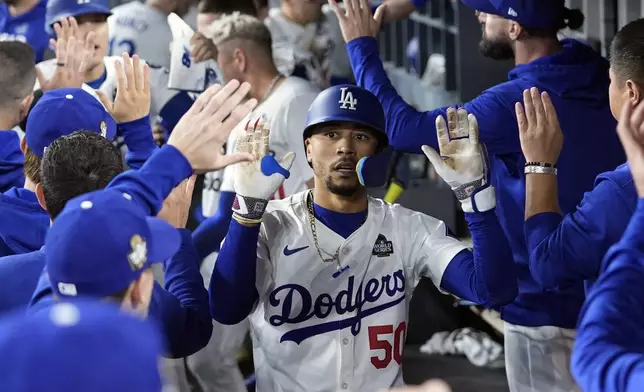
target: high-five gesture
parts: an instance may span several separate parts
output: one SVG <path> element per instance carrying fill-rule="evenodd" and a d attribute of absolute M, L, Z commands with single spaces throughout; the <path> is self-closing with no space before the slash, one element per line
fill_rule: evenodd
<path fill-rule="evenodd" d="M 489 186 L 486 157 L 483 146 L 479 144 L 479 135 L 478 124 L 475 116 L 462 109 L 448 108 L 447 113 L 447 121 L 440 115 L 436 120 L 436 129 L 440 155 L 430 147 L 426 145 L 422 146 L 422 150 L 433 165 L 436 172 L 453 190 L 457 198 L 461 202 L 464 212 L 480 212 L 489 210 L 495 207 L 495 196 L 493 188 Z"/>
<path fill-rule="evenodd" d="M 151 100 L 149 68 L 147 64 L 142 65 L 138 55 L 134 55 L 131 59 L 127 53 L 123 53 L 121 57 L 121 61 L 116 64 L 115 68 L 117 80 L 117 87 L 115 99 L 113 103 L 101 90 L 95 90 L 103 104 L 118 123 L 122 123 L 136 120 L 148 115 L 150 111 L 150 104 Z"/>
<path fill-rule="evenodd" d="M 57 39 L 51 39 L 51 45 L 55 47 L 56 61 L 56 70 L 51 78 L 47 79 L 40 69 L 36 66 L 36 71 L 39 84 L 42 91 L 47 91 L 59 88 L 80 88 L 84 81 L 84 76 L 89 64 L 89 62 L 94 53 L 95 35 L 92 31 L 82 41 L 79 37 L 78 30 L 78 25 L 74 17 L 63 18 L 60 23 L 53 24 Z"/>
<path fill-rule="evenodd" d="M 631 173 L 633 177 L 638 194 L 640 198 L 644 197 L 644 104 L 641 102 L 635 106 L 630 101 L 623 104 L 617 128 L 617 133 L 624 148 Z"/>
<path fill-rule="evenodd" d="M 269 138 L 270 130 L 263 118 L 248 120 L 245 129 L 245 133 L 235 142 L 235 152 L 253 155 L 253 161 L 243 162 L 234 167 L 234 188 L 237 195 L 233 206 L 234 216 L 241 223 L 253 224 L 260 222 L 267 204 L 286 178 L 290 176 L 289 171 L 296 155 L 290 151 L 279 162 L 269 154 Z"/>
<path fill-rule="evenodd" d="M 180 120 L 174 128 L 166 144 L 176 147 L 183 154 L 190 163 L 195 173 L 200 174 L 211 171 L 217 171 L 227 166 L 238 162 L 252 160 L 253 156 L 247 153 L 238 153 L 230 155 L 225 155 L 220 152 L 229 135 L 237 124 L 257 106 L 257 100 L 251 99 L 242 103 L 250 90 L 250 85 L 246 83 L 240 84 L 238 80 L 233 80 L 223 87 L 217 84 L 210 87 L 200 95 L 192 106 Z"/>
<path fill-rule="evenodd" d="M 327 0 L 337 16 L 345 42 L 348 42 L 354 39 L 362 37 L 375 37 L 380 30 L 386 5 L 381 5 L 376 9 L 375 14 L 372 14 L 371 7 L 368 0 L 343 0 L 344 9 L 340 8 L 336 0 Z"/>
<path fill-rule="evenodd" d="M 521 146 L 526 162 L 555 165 L 561 151 L 563 144 L 563 134 L 560 127 L 556 111 L 549 96 L 546 92 L 540 93 L 538 89 L 534 87 L 529 90 L 523 92 L 524 107 L 519 103 L 514 104 L 518 123 Z"/>

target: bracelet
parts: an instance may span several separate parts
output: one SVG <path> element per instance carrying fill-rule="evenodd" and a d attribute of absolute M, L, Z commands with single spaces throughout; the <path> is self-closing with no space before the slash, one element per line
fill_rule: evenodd
<path fill-rule="evenodd" d="M 524 170 L 525 175 L 526 174 L 552 174 L 557 175 L 558 171 L 558 169 L 554 167 L 552 167 L 537 165 L 539 166 L 526 166 Z"/>
<path fill-rule="evenodd" d="M 525 167 L 539 166 L 544 167 L 555 168 L 556 166 L 556 165 L 545 162 L 527 162 L 525 165 Z"/>
<path fill-rule="evenodd" d="M 241 224 L 254 225 L 261 224 L 263 220 L 263 218 L 257 219 L 248 219 L 241 216 L 235 213 L 233 213 L 232 218 L 234 219 Z"/>

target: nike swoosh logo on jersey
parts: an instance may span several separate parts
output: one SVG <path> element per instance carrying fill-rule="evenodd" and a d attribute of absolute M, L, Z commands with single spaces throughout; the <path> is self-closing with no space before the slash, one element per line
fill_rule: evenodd
<path fill-rule="evenodd" d="M 300 248 L 290 249 L 288 249 L 288 245 L 285 247 L 283 252 L 285 256 L 289 256 L 294 254 L 305 249 L 309 247 L 310 246 L 305 246 Z"/>

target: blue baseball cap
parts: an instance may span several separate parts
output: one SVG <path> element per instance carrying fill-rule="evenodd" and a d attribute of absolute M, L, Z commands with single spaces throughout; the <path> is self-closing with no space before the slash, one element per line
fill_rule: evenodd
<path fill-rule="evenodd" d="M 91 296 L 103 298 L 123 291 L 154 263 L 162 262 L 174 255 L 180 247 L 181 239 L 178 230 L 161 219 L 146 216 L 143 211 L 132 199 L 132 195 L 111 189 L 106 189 L 85 194 L 68 201 L 62 212 L 54 221 L 46 236 L 45 243 L 45 257 L 46 267 L 53 291 L 61 297 Z"/>
<path fill-rule="evenodd" d="M 463 3 L 477 11 L 497 15 L 507 19 L 515 21 L 525 27 L 537 29 L 547 29 L 556 27 L 564 15 L 565 5 L 565 0 L 462 0 Z"/>
<path fill-rule="evenodd" d="M 80 88 L 64 88 L 51 90 L 44 93 L 28 114 L 25 136 L 27 145 L 36 156 L 42 157 L 46 148 L 58 138 L 80 130 L 98 133 L 109 140 L 113 140 L 116 134 L 117 125 L 115 120 L 99 100 L 97 95 L 93 95 L 89 92 Z"/>
<path fill-rule="evenodd" d="M 115 304 L 98 300 L 65 302 L 27 314 L 21 310 L 3 317 L 0 324 L 0 366 L 3 374 L 0 378 L 0 390 L 15 392 L 62 391 L 123 392 L 159 392 L 163 388 L 159 368 L 159 359 L 165 350 L 161 333 L 152 323 L 121 311 Z"/>

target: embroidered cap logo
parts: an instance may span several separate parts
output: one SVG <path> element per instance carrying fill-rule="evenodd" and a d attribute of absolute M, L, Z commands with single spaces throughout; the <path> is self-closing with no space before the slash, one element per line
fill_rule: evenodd
<path fill-rule="evenodd" d="M 341 109 L 347 109 L 355 111 L 357 106 L 358 100 L 354 98 L 352 92 L 346 87 L 342 88 L 341 89 L 341 95 L 339 103 Z"/>
<path fill-rule="evenodd" d="M 147 259 L 147 245 L 143 238 L 140 235 L 136 234 L 131 237 L 130 242 L 131 251 L 127 257 L 130 265 L 133 271 L 140 270 L 143 266 Z"/>

